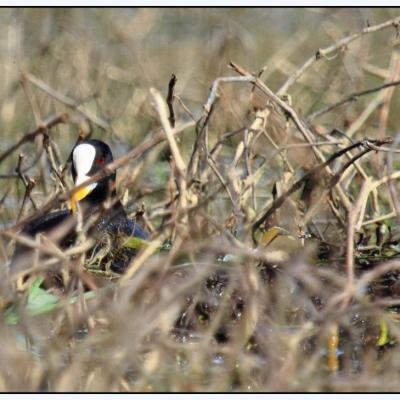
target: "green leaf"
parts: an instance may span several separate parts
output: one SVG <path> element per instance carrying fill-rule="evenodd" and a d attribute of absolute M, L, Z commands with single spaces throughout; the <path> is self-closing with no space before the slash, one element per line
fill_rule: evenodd
<path fill-rule="evenodd" d="M 388 326 L 385 320 L 383 319 L 381 319 L 380 324 L 380 332 L 379 337 L 377 343 L 378 346 L 383 346 L 388 343 L 389 343 L 389 337 Z"/>
<path fill-rule="evenodd" d="M 4 316 L 4 322 L 8 325 L 14 325 L 18 324 L 19 320 L 19 317 L 15 306 L 13 305 L 12 305 L 5 311 Z"/>
<path fill-rule="evenodd" d="M 51 311 L 55 309 L 59 306 L 60 301 L 58 297 L 52 294 L 47 292 L 44 289 L 38 288 L 33 291 L 29 293 L 26 308 L 28 314 L 33 316 L 45 313 Z"/>
<path fill-rule="evenodd" d="M 121 247 L 139 250 L 148 246 L 149 242 L 143 239 L 141 239 L 137 237 L 125 237 L 123 243 L 122 241 Z M 159 251 L 168 251 L 171 249 L 172 245 L 169 241 L 167 241 L 161 245 L 158 250 Z"/>
<path fill-rule="evenodd" d="M 121 246 L 127 248 L 139 250 L 147 246 L 148 244 L 148 242 L 144 240 L 137 237 L 132 237 L 127 237 L 123 242 Z"/>
<path fill-rule="evenodd" d="M 28 295 L 26 307 L 25 309 L 28 315 L 33 316 L 41 315 L 55 310 L 62 307 L 63 303 L 59 297 L 47 292 L 40 287 L 44 279 L 41 277 L 36 279 L 28 289 Z M 12 305 L 4 312 L 4 320 L 7 325 L 15 325 L 19 323 L 20 319 L 16 305 Z M 91 291 L 84 293 L 84 298 L 87 300 L 92 299 L 96 297 L 96 291 Z M 68 300 L 69 304 L 76 304 L 79 298 L 77 295 Z"/>

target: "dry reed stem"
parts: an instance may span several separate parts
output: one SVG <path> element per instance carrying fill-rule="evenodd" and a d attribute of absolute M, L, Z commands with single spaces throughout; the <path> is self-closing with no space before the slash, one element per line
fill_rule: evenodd
<path fill-rule="evenodd" d="M 350 211 L 348 215 L 347 239 L 346 252 L 346 260 L 347 282 L 348 287 L 351 291 L 354 286 L 354 237 L 356 229 L 356 224 L 360 217 L 367 201 L 368 195 L 372 184 L 370 179 L 368 178 L 363 181 L 361 189 L 354 206 Z"/>
<path fill-rule="evenodd" d="M 388 28 L 393 27 L 398 30 L 399 22 L 399 17 L 397 17 L 379 24 L 373 26 L 369 26 L 360 31 L 359 33 L 353 34 L 342 39 L 336 43 L 332 45 L 322 49 L 318 49 L 313 56 L 308 59 L 302 66 L 293 73 L 281 87 L 278 91 L 278 94 L 282 94 L 287 93 L 288 90 L 299 78 L 302 75 L 317 61 L 322 57 L 326 58 L 329 54 L 334 52 L 338 50 L 345 50 L 350 43 L 359 38 L 367 34 L 373 33 Z"/>
<path fill-rule="evenodd" d="M 268 98 L 272 100 L 285 112 L 290 116 L 293 121 L 295 125 L 308 143 L 315 143 L 314 136 L 312 132 L 308 128 L 295 111 L 295 110 L 286 103 L 278 96 L 269 89 L 263 82 L 258 79 L 253 77 L 253 81 L 255 85 L 265 93 Z M 351 204 L 347 197 L 342 189 L 339 186 L 335 188 L 341 201 L 347 210 L 351 209 Z M 250 76 L 250 75 L 245 69 L 238 65 L 230 61 L 230 66 L 237 72 L 241 75 Z M 312 149 L 317 158 L 323 163 L 326 161 L 321 151 L 316 147 L 312 145 Z M 328 165 L 326 169 L 328 173 L 332 173 Z"/>
<path fill-rule="evenodd" d="M 394 88 L 400 84 L 400 80 L 394 80 L 389 82 L 370 89 L 365 90 L 353 93 L 347 96 L 343 99 L 331 105 L 317 111 L 308 116 L 306 120 L 310 121 L 324 114 L 332 111 L 337 108 L 342 106 L 348 103 L 357 101 L 360 97 L 371 94 L 377 92 L 383 91 L 385 89 L 390 89 L 386 91 L 386 96 L 390 96 L 393 92 Z"/>
<path fill-rule="evenodd" d="M 23 72 L 22 79 L 31 83 L 43 91 L 56 100 L 60 102 L 73 110 L 78 112 L 83 115 L 86 119 L 90 121 L 101 129 L 106 130 L 110 129 L 110 125 L 106 122 L 83 107 L 76 101 L 60 93 L 38 78 L 32 74 L 28 72 Z"/>
<path fill-rule="evenodd" d="M 16 144 L 12 146 L 2 154 L 0 156 L 0 163 L 4 161 L 8 157 L 12 154 L 20 147 L 27 142 L 34 140 L 36 136 L 45 134 L 53 127 L 59 124 L 67 122 L 69 117 L 68 114 L 63 114 L 59 115 L 53 115 L 49 117 L 44 121 L 42 125 L 38 126 L 34 131 L 24 134 L 22 138 L 18 140 Z"/>

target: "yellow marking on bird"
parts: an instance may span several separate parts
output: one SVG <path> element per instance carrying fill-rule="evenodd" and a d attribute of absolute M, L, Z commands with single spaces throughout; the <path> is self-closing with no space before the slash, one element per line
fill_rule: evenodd
<path fill-rule="evenodd" d="M 81 188 L 71 196 L 70 201 L 70 207 L 74 213 L 76 212 L 77 208 L 77 202 L 83 199 L 92 192 L 93 188 L 95 188 L 90 185 L 89 186 Z"/>

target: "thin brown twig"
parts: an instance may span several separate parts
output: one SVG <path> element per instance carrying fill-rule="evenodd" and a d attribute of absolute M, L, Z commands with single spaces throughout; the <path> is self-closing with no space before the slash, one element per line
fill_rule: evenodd
<path fill-rule="evenodd" d="M 222 175 L 221 174 L 218 169 L 215 162 L 211 156 L 207 158 L 208 165 L 209 165 L 211 169 L 217 177 L 221 184 L 225 189 L 229 196 L 231 200 L 232 204 L 236 204 L 235 203 L 234 195 L 232 194 L 229 186 Z"/>
<path fill-rule="evenodd" d="M 168 88 L 168 92 L 166 100 L 168 107 L 169 111 L 169 115 L 168 119 L 172 128 L 176 127 L 175 126 L 175 114 L 174 110 L 173 103 L 175 97 L 174 95 L 174 91 L 177 80 L 176 76 L 173 73 L 169 82 Z"/>
<path fill-rule="evenodd" d="M 288 190 L 276 199 L 274 199 L 272 206 L 268 210 L 268 211 L 255 221 L 252 228 L 253 232 L 253 238 L 256 230 L 269 219 L 276 210 L 282 206 L 284 202 L 288 199 L 290 195 L 299 190 L 306 181 L 310 179 L 310 177 L 319 172 L 327 165 L 331 164 L 334 160 L 341 156 L 351 149 L 361 146 L 360 141 L 350 146 L 335 153 L 327 160 L 323 163 L 316 166 L 301 178 L 292 185 L 289 190 Z"/>
<path fill-rule="evenodd" d="M 371 151 L 371 147 L 368 147 L 368 142 L 364 143 L 365 148 L 357 154 L 351 158 L 341 167 L 339 171 L 334 174 L 330 179 L 323 192 L 318 199 L 307 212 L 303 219 L 303 225 L 307 224 L 312 216 L 314 215 L 317 209 L 324 201 L 325 197 L 340 180 L 343 176 L 348 168 L 356 163 L 358 159 L 359 159 Z M 366 176 L 365 179 L 369 179 Z M 363 208 L 363 212 L 366 211 Z M 346 155 L 350 153 L 349 151 Z M 361 215 L 363 216 L 362 212 Z"/>
<path fill-rule="evenodd" d="M 22 203 L 18 214 L 17 221 L 19 221 L 23 212 L 23 210 L 25 206 L 27 198 L 29 198 L 36 211 L 37 207 L 34 201 L 31 196 L 32 191 L 35 186 L 36 182 L 33 178 L 28 177 L 24 195 Z"/>
<path fill-rule="evenodd" d="M 347 283 L 347 288 L 344 290 L 349 293 L 349 296 L 345 297 L 341 305 L 342 310 L 347 307 L 349 301 L 354 290 L 354 282 L 355 278 L 354 269 L 354 239 L 356 228 L 356 224 L 362 209 L 367 200 L 369 191 L 368 191 L 371 181 L 369 177 L 363 181 L 363 184 L 354 207 L 350 211 L 348 215 L 347 237 L 346 250 L 346 261 Z"/>
<path fill-rule="evenodd" d="M 391 82 L 366 90 L 353 93 L 347 96 L 343 99 L 331 105 L 321 109 L 309 115 L 307 118 L 308 121 L 311 121 L 316 118 L 337 108 L 350 102 L 354 102 L 358 100 L 358 98 L 367 95 L 389 88 L 400 85 L 400 80 L 395 81 Z"/>
<path fill-rule="evenodd" d="M 29 198 L 35 210 L 37 210 L 37 207 L 32 197 L 31 198 L 31 193 L 36 183 L 34 179 L 25 176 L 22 171 L 22 164 L 24 157 L 25 156 L 21 153 L 18 157 L 17 167 L 16 167 L 15 171 L 18 176 L 24 185 L 25 189 L 24 197 L 23 200 L 17 219 L 19 220 L 20 216 L 21 216 L 27 199 Z"/>
<path fill-rule="evenodd" d="M 257 86 L 264 94 L 281 108 L 292 120 L 299 131 L 308 143 L 315 143 L 314 135 L 301 118 L 297 114 L 295 110 L 278 96 L 260 80 L 254 77 L 253 80 Z M 335 189 L 343 204 L 348 211 L 351 207 L 351 203 L 344 192 L 340 187 L 336 186 Z M 242 67 L 231 61 L 228 65 L 241 75 L 251 77 L 251 74 Z M 326 160 L 319 148 L 313 146 L 312 149 L 317 159 L 324 163 Z M 326 165 L 327 172 L 331 173 L 330 167 Z"/>
<path fill-rule="evenodd" d="M 392 200 L 394 211 L 395 209 L 395 215 L 397 218 L 397 220 L 399 220 L 400 212 L 400 206 L 398 198 L 393 183 L 393 181 L 389 181 L 388 185 L 389 191 Z M 394 149 L 393 151 L 389 151 L 387 155 L 387 165 L 388 175 L 391 175 L 393 172 L 393 154 L 395 151 Z M 399 139 L 397 135 L 395 138 L 394 144 L 396 145 L 399 143 Z"/>
<path fill-rule="evenodd" d="M 399 26 L 399 17 L 397 17 L 379 24 L 373 26 L 369 26 L 365 28 L 359 32 L 343 38 L 336 43 L 323 49 L 318 49 L 313 56 L 306 60 L 304 64 L 290 76 L 277 92 L 280 94 L 285 94 L 288 90 L 315 62 L 323 57 L 327 57 L 331 53 L 335 51 L 340 50 L 346 49 L 349 44 L 355 40 L 367 34 L 379 31 L 387 28 Z"/>
<path fill-rule="evenodd" d="M 300 189 L 300 188 L 310 177 L 319 172 L 328 165 L 329 165 L 336 159 L 351 150 L 363 146 L 367 146 L 370 141 L 379 146 L 380 143 L 384 144 L 388 143 L 389 138 L 384 141 L 369 140 L 365 138 L 365 140 L 357 142 L 335 153 L 323 163 L 317 165 L 301 178 L 292 185 L 291 188 L 274 201 L 272 205 L 267 212 L 262 215 L 258 220 L 254 222 L 252 230 L 253 232 L 253 239 L 255 232 L 262 224 L 268 220 L 277 209 L 281 207 L 291 194 Z M 373 149 L 367 147 L 362 152 L 349 162 L 347 162 L 340 172 L 341 173 L 358 158 Z M 339 172 L 331 178 L 330 188 L 337 184 L 340 177 Z"/>
<path fill-rule="evenodd" d="M 186 172 L 186 166 L 178 147 L 175 139 L 173 130 L 170 124 L 170 117 L 167 117 L 166 107 L 160 94 L 155 88 L 151 88 L 151 92 L 155 101 L 157 110 L 159 114 L 160 120 L 173 156 L 175 160 L 177 168 L 181 176 L 185 176 Z"/>
<path fill-rule="evenodd" d="M 191 119 L 195 121 L 196 119 L 192 112 L 191 111 L 184 103 L 182 99 L 179 95 L 175 94 L 174 95 L 174 100 L 175 98 L 185 112 Z"/>
<path fill-rule="evenodd" d="M 43 137 L 44 138 L 43 143 L 44 148 L 48 157 L 49 162 L 52 170 L 58 179 L 61 185 L 61 187 L 63 190 L 66 186 L 66 184 L 62 175 L 60 172 L 60 170 L 57 166 L 54 155 L 53 149 L 52 149 L 49 135 L 46 132 Z"/>
<path fill-rule="evenodd" d="M 35 76 L 29 73 L 25 72 L 23 75 L 24 79 L 25 79 L 61 103 L 74 110 L 78 112 L 95 125 L 104 130 L 110 130 L 110 124 L 92 113 L 84 108 L 81 103 L 72 99 L 67 96 L 60 93 Z"/>
<path fill-rule="evenodd" d="M 203 154 L 205 163 L 209 153 L 206 144 L 207 138 L 203 136 L 207 134 L 207 127 L 214 109 L 215 103 L 219 96 L 218 89 L 221 83 L 234 82 L 253 82 L 255 77 L 249 76 L 242 76 L 240 77 L 222 77 L 215 79 L 211 87 L 208 99 L 203 108 L 203 114 L 196 124 L 196 139 L 190 159 L 188 165 L 189 176 L 193 177 L 197 174 L 199 161 L 199 149 L 201 149 L 203 143 Z"/>
<path fill-rule="evenodd" d="M 68 122 L 68 114 L 59 114 L 53 115 L 48 117 L 43 123 L 43 125 L 38 126 L 35 130 L 25 134 L 22 138 L 17 141 L 17 143 L 12 146 L 8 149 L 2 154 L 0 156 L 0 163 L 2 162 L 21 146 L 27 142 L 34 140 L 36 136 L 45 134 L 47 132 L 53 127 L 59 124 Z"/>
<path fill-rule="evenodd" d="M 199 150 L 202 149 L 203 158 L 206 159 L 208 156 L 208 150 L 205 145 L 206 140 L 205 140 L 204 136 L 207 135 L 207 127 L 214 109 L 215 102 L 212 102 L 210 108 L 207 113 L 200 118 L 196 123 L 196 139 L 194 144 L 192 153 L 188 163 L 188 175 L 193 179 L 196 175 L 198 171 L 199 165 L 199 158 L 200 160 Z"/>

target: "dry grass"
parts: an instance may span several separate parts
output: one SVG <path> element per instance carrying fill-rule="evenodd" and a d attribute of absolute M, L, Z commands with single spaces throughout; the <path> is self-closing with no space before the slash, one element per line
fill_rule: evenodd
<path fill-rule="evenodd" d="M 2 74 L 0 116 L 2 130 L 0 192 L 2 226 L 0 245 L 2 262 L 1 299 L 0 391 L 398 391 L 398 297 L 399 241 L 398 154 L 399 98 L 397 87 L 400 76 L 398 9 L 142 9 L 132 10 L 110 9 L 2 9 L 0 13 L 0 69 Z M 51 208 L 63 207 L 72 190 L 66 158 L 79 135 L 100 138 L 111 144 L 117 160 L 100 174 L 118 169 L 118 193 L 129 213 L 151 232 L 151 238 L 121 277 L 109 272 L 103 260 L 118 256 L 118 249 L 102 248 L 102 254 L 86 253 L 92 244 L 89 237 L 64 251 L 46 238 L 26 238 L 19 234 L 20 227 L 33 216 Z M 27 271 L 13 271 L 9 265 L 15 241 L 35 249 Z M 38 280 L 48 269 L 62 273 L 64 290 L 40 289 Z M 167 97 L 171 74 L 177 75 L 177 84 Z M 84 238 L 88 221 L 80 221 L 80 239 Z"/>

